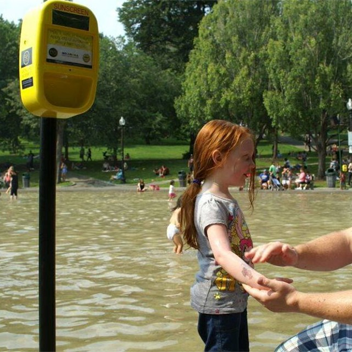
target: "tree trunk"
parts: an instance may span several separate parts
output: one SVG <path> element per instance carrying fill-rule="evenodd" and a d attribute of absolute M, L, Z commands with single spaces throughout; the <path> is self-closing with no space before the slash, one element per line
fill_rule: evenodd
<path fill-rule="evenodd" d="M 118 167 L 117 162 L 118 159 L 117 154 L 118 148 L 114 147 L 112 150 L 112 154 L 114 166 L 115 166 L 117 165 Z"/>
<path fill-rule="evenodd" d="M 318 175 L 316 175 L 318 179 L 324 179 L 325 177 L 325 169 L 326 157 L 327 137 L 327 133 L 328 123 L 327 125 L 328 116 L 326 111 L 323 111 L 321 117 L 321 124 L 319 132 L 316 132 L 315 137 L 316 146 L 316 150 L 318 155 Z"/>
<path fill-rule="evenodd" d="M 278 153 L 278 132 L 276 127 L 275 126 L 274 134 L 274 138 L 272 148 L 272 158 L 273 162 L 277 159 Z"/>
<path fill-rule="evenodd" d="M 194 144 L 196 137 L 195 133 L 191 132 L 190 135 L 189 151 L 189 155 L 193 154 Z"/>
<path fill-rule="evenodd" d="M 69 143 L 67 129 L 67 124 L 65 124 L 65 126 L 63 134 L 64 151 L 65 159 L 67 162 L 69 159 Z"/>

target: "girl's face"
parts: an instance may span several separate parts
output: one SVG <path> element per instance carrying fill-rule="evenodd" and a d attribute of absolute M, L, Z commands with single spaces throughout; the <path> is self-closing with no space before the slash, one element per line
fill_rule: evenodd
<path fill-rule="evenodd" d="M 221 176 L 224 182 L 230 186 L 234 186 L 239 187 L 244 185 L 246 179 L 253 170 L 255 164 L 253 161 L 253 157 L 255 149 L 252 139 L 245 139 L 233 150 L 229 154 L 226 161 L 224 162 L 223 167 L 220 168 L 222 174 Z"/>

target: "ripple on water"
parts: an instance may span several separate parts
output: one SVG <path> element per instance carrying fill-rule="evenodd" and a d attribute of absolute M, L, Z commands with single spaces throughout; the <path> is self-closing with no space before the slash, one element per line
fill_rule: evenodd
<path fill-rule="evenodd" d="M 27 352 L 28 351 L 35 348 L 37 349 L 38 345 L 37 336 L 33 335 L 20 333 L 18 334 L 4 332 L 4 333 L 0 332 L 0 347 L 5 349 L 9 351 L 17 350 L 18 351 L 24 351 L 24 348 Z"/>
<path fill-rule="evenodd" d="M 4 221 L 3 226 L 11 227 L 15 227 L 19 224 L 16 222 L 5 222 Z"/>
<path fill-rule="evenodd" d="M 161 351 L 165 351 L 165 348 L 178 345 L 178 340 L 159 341 L 149 342 L 144 341 L 142 342 L 138 342 L 122 341 L 118 339 L 113 339 L 112 341 L 110 340 L 91 343 L 87 343 L 82 349 L 80 347 L 67 350 L 67 352 L 94 352 L 98 351 L 111 352 L 122 352 L 134 350 L 137 351 L 155 351 L 159 350 Z"/>

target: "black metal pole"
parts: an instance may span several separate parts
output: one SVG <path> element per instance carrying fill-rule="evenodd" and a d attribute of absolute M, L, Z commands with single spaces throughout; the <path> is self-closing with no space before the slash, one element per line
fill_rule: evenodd
<path fill-rule="evenodd" d="M 352 145 L 351 141 L 352 125 L 352 110 L 350 110 L 349 119 L 348 137 L 349 150 L 349 154 L 352 154 Z M 350 157 L 350 162 L 351 160 L 351 155 Z"/>
<path fill-rule="evenodd" d="M 41 118 L 41 129 L 39 190 L 39 342 L 40 352 L 56 351 L 55 288 L 55 242 L 56 210 L 56 138 L 57 122 L 56 118 Z"/>

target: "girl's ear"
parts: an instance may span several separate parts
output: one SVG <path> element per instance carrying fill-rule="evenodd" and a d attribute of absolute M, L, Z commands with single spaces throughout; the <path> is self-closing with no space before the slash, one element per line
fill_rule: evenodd
<path fill-rule="evenodd" d="M 214 150 L 212 153 L 212 159 L 215 165 L 220 165 L 222 163 L 223 159 L 222 155 L 218 150 Z"/>

